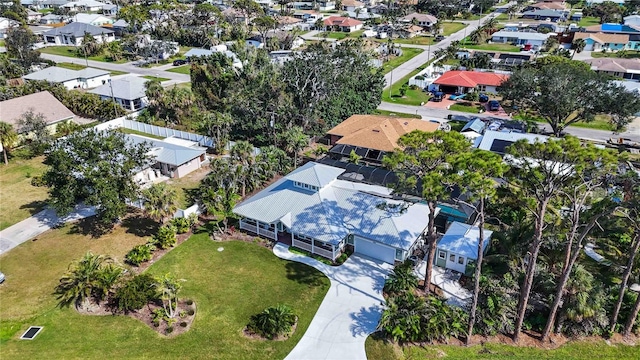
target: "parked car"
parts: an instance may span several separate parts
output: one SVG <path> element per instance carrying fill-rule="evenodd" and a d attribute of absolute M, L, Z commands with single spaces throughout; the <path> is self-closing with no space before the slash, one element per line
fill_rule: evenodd
<path fill-rule="evenodd" d="M 444 97 L 444 93 L 442 92 L 435 92 L 432 97 L 431 100 L 435 102 L 440 102 L 442 101 Z"/>
<path fill-rule="evenodd" d="M 435 42 L 438 42 L 444 40 L 445 37 L 442 35 L 437 35 L 434 39 Z"/>
<path fill-rule="evenodd" d="M 482 94 L 479 94 L 479 102 L 484 103 L 489 101 L 489 99 L 488 95 L 484 94 L 480 93 Z"/>
<path fill-rule="evenodd" d="M 463 99 L 466 95 L 467 94 L 455 93 L 448 98 L 451 100 L 459 100 Z"/>
<path fill-rule="evenodd" d="M 179 66 L 187 64 L 187 61 L 183 59 L 178 59 L 173 61 L 173 66 Z"/>
<path fill-rule="evenodd" d="M 490 111 L 498 111 L 500 108 L 500 103 L 496 100 L 492 100 L 488 102 L 488 106 Z"/>

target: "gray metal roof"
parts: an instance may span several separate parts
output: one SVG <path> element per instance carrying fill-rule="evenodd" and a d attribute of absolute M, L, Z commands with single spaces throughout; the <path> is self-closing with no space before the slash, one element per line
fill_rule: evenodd
<path fill-rule="evenodd" d="M 453 222 L 438 243 L 437 248 L 460 255 L 473 260 L 477 259 L 479 236 L 479 228 L 471 225 L 458 222 Z M 493 231 L 484 229 L 484 235 L 483 252 L 487 247 Z"/>
<path fill-rule="evenodd" d="M 326 165 L 312 162 L 308 162 L 287 175 L 287 178 L 293 181 L 301 182 L 312 186 L 323 187 L 327 185 L 345 171 L 342 169 Z"/>
<path fill-rule="evenodd" d="M 395 200 L 390 197 L 391 189 L 383 187 L 336 179 L 337 175 L 345 170 L 311 162 L 303 167 L 284 177 L 252 197 L 234 207 L 234 214 L 266 223 L 275 223 L 280 221 L 292 231 L 331 244 L 338 244 L 347 234 L 353 234 L 394 247 L 408 250 L 421 235 L 425 228 L 429 212 L 428 206 L 420 203 L 412 204 L 405 208 L 402 201 Z M 307 190 L 294 186 L 293 182 L 301 179 L 301 173 L 307 174 L 311 170 L 311 175 L 304 175 L 304 179 L 312 179 L 314 174 L 327 172 L 321 176 L 323 181 L 318 183 L 326 183 L 329 178 L 334 178 L 318 191 Z M 386 204 L 396 208 L 382 206 Z"/>
<path fill-rule="evenodd" d="M 527 11 L 522 14 L 525 16 L 530 16 L 549 17 L 563 17 L 565 16 L 565 12 L 558 11 L 550 9 L 538 9 L 540 10 Z"/>
<path fill-rule="evenodd" d="M 551 35 L 534 32 L 507 31 L 503 31 L 499 31 L 492 34 L 492 37 L 516 38 L 520 39 L 529 40 L 545 40 Z"/>
<path fill-rule="evenodd" d="M 107 71 L 91 68 L 86 68 L 82 70 L 73 70 L 54 66 L 23 76 L 23 78 L 27 80 L 44 80 L 55 83 L 59 83 L 82 78 L 88 79 L 109 74 L 109 72 Z"/>
<path fill-rule="evenodd" d="M 213 55 L 214 51 L 206 49 L 200 48 L 193 48 L 189 50 L 183 55 L 186 57 L 193 57 L 208 56 Z"/>
<path fill-rule="evenodd" d="M 179 166 L 201 156 L 207 151 L 203 148 L 199 147 L 188 147 L 147 137 L 137 135 L 127 134 L 126 137 L 135 144 L 138 144 L 146 142 L 151 146 L 150 154 L 156 161 L 175 166 Z"/>
<path fill-rule="evenodd" d="M 485 125 L 485 124 L 481 119 L 477 118 L 473 120 L 468 122 L 467 122 L 460 132 L 463 132 L 467 130 L 471 130 L 476 132 L 476 133 L 480 134 L 484 131 Z"/>
<path fill-rule="evenodd" d="M 74 22 L 61 27 L 47 31 L 42 35 L 48 36 L 69 35 L 77 37 L 83 37 L 87 33 L 94 36 L 98 35 L 115 33 L 114 31 L 84 23 Z"/>
<path fill-rule="evenodd" d="M 97 94 L 102 96 L 111 97 L 112 93 L 111 87 L 113 89 L 113 97 L 128 100 L 134 100 L 142 98 L 146 96 L 145 91 L 145 84 L 148 80 L 140 77 L 132 76 L 128 76 L 115 80 L 111 80 L 111 84 L 107 83 L 89 91 L 91 93 Z"/>

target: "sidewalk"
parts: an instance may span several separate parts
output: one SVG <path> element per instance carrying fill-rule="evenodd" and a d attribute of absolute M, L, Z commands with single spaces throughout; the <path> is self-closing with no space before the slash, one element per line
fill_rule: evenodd
<path fill-rule="evenodd" d="M 77 206 L 75 211 L 61 219 L 56 215 L 53 209 L 48 208 L 10 227 L 0 231 L 0 254 L 3 254 L 23 243 L 49 230 L 61 221 L 66 222 L 72 221 L 95 215 L 95 208 L 90 206 Z"/>

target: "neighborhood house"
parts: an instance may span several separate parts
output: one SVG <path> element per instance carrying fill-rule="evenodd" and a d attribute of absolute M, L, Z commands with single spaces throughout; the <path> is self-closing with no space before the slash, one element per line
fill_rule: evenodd
<path fill-rule="evenodd" d="M 147 100 L 145 84 L 148 80 L 139 77 L 131 76 L 119 79 L 110 81 L 88 92 L 100 95 L 101 99 L 110 101 L 113 100 L 129 111 L 137 111 L 147 106 Z"/>
<path fill-rule="evenodd" d="M 354 252 L 390 263 L 405 260 L 421 242 L 429 212 L 428 206 L 421 203 L 409 204 L 391 197 L 392 190 L 385 187 L 354 182 L 338 179 L 345 169 L 312 162 L 308 162 L 235 207 L 233 212 L 241 217 L 240 228 L 277 241 L 288 242 L 293 246 L 335 261 L 347 245 L 354 246 Z"/>
<path fill-rule="evenodd" d="M 168 138 L 161 140 L 151 138 L 143 136 L 129 134 L 125 136 L 134 144 L 146 143 L 151 146 L 149 154 L 154 162 L 149 167 L 144 169 L 135 175 L 135 179 L 142 183 L 153 182 L 157 179 L 161 179 L 163 176 L 171 178 L 180 178 L 200 168 L 206 160 L 206 148 L 201 147 L 196 143 L 187 140 L 175 138 Z"/>
<path fill-rule="evenodd" d="M 477 259 L 479 240 L 479 228 L 475 226 L 455 221 L 452 223 L 437 244 L 437 252 L 435 265 L 447 269 L 449 269 L 471 276 L 474 270 Z M 484 239 L 483 246 L 483 252 L 486 253 L 493 232 L 489 230 L 483 229 L 483 235 Z"/>
<path fill-rule="evenodd" d="M 492 93 L 497 93 L 498 88 L 508 77 L 508 75 L 489 72 L 469 71 L 454 70 L 452 71 L 448 71 L 434 81 L 433 84 L 437 86 L 438 91 L 441 91 L 445 93 L 466 93 L 474 91 L 478 91 Z"/>
<path fill-rule="evenodd" d="M 14 127 L 19 134 L 20 132 L 20 120 L 24 113 L 31 111 L 36 115 L 40 114 L 43 116 L 48 128 L 54 134 L 58 123 L 72 121 L 76 116 L 51 94 L 47 91 L 40 92 L 11 99 L 0 102 L 0 119 Z"/>
<path fill-rule="evenodd" d="M 23 76 L 23 79 L 30 81 L 47 81 L 51 83 L 61 84 L 69 90 L 79 88 L 85 89 L 92 88 L 105 84 L 110 80 L 110 74 L 108 71 L 92 68 L 87 68 L 80 70 L 73 70 L 54 66 Z"/>
<path fill-rule="evenodd" d="M 346 17 L 334 16 L 324 19 L 325 31 L 356 32 L 362 28 L 363 24 L 361 21 L 354 19 Z"/>
<path fill-rule="evenodd" d="M 77 22 L 75 22 L 64 26 L 52 29 L 43 33 L 46 44 L 80 46 L 86 33 L 92 36 L 100 43 L 107 43 L 115 40 L 115 35 L 114 31 L 91 25 Z"/>

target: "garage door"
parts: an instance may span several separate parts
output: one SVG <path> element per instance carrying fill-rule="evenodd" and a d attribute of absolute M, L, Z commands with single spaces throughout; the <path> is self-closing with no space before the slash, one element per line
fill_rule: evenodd
<path fill-rule="evenodd" d="M 355 236 L 355 252 L 375 259 L 382 260 L 388 263 L 393 264 L 395 259 L 395 249 L 361 238 Z"/>

